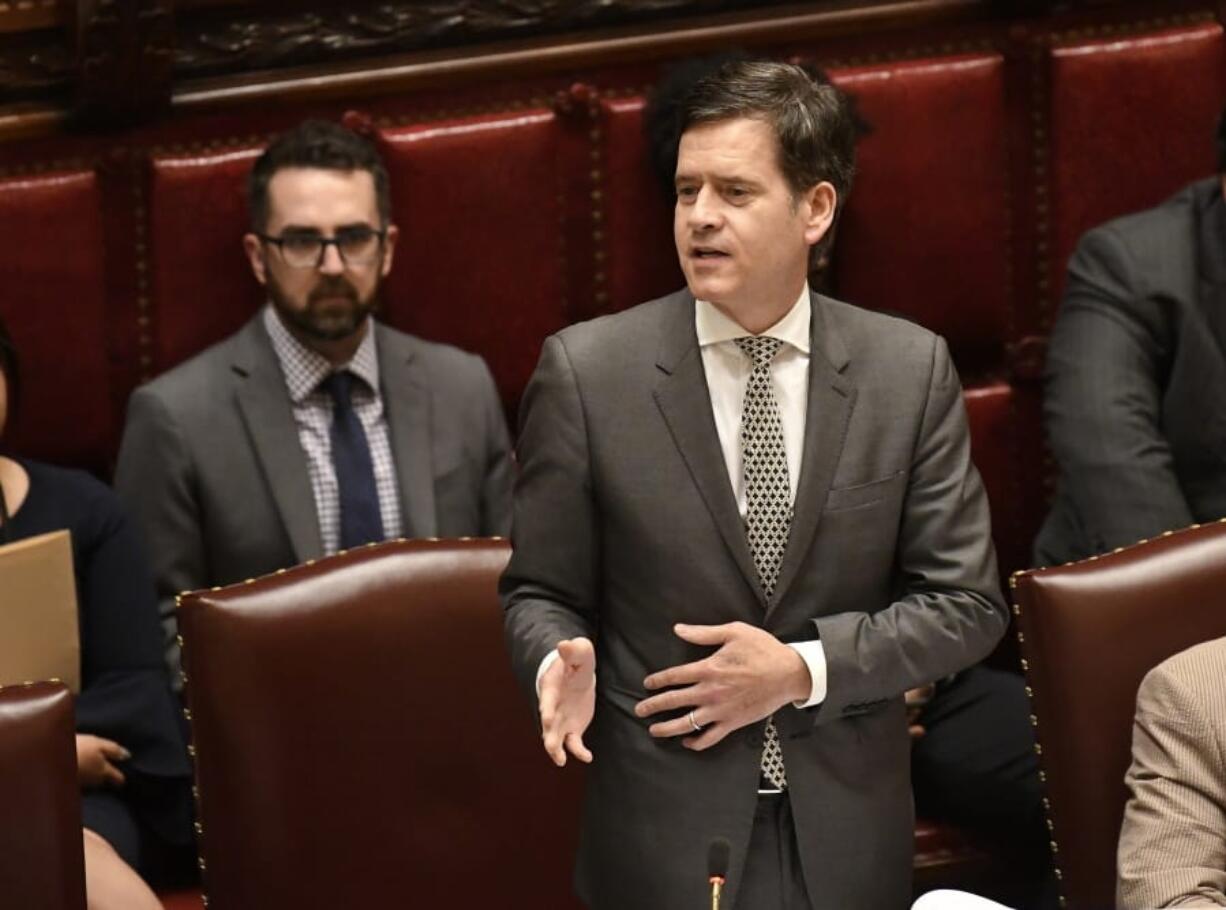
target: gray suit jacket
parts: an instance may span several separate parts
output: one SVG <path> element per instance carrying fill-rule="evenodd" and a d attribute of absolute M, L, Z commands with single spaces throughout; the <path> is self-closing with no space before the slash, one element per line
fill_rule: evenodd
<path fill-rule="evenodd" d="M 179 592 L 241 581 L 323 555 L 314 499 L 285 381 L 259 314 L 239 332 L 139 389 L 131 396 L 114 486 L 145 535 L 155 571 L 172 675 L 178 682 L 178 650 L 175 643 L 174 598 Z M 376 325 L 376 344 L 391 446 L 397 471 L 404 532 L 407 537 L 504 535 L 508 530 L 513 472 L 504 414 L 488 369 L 477 356 Z"/>
<path fill-rule="evenodd" d="M 1045 417 L 1049 440 L 1060 469 L 1058 492 L 1035 546 L 1038 565 L 1058 564 L 1137 542 L 1165 531 L 1226 516 L 1226 396 L 1214 392 L 1226 388 L 1226 215 L 1218 177 L 1193 184 L 1157 208 L 1113 221 L 1086 234 L 1070 262 L 1068 286 L 1051 339 L 1046 368 Z"/>
<path fill-rule="evenodd" d="M 1133 759 L 1126 780 L 1131 796 L 1125 811 L 1118 852 L 1117 906 L 1123 910 L 1150 910 L 1157 907 L 1226 906 L 1226 637 L 1195 646 L 1168 659 L 1148 674 L 1139 689 L 1133 735 Z"/>
<path fill-rule="evenodd" d="M 710 653 L 675 637 L 672 624 L 745 621 L 790 642 L 821 637 L 828 663 L 828 697 L 815 709 L 777 712 L 804 872 L 815 907 L 905 907 L 909 903 L 913 824 L 903 691 L 970 665 L 987 654 L 1003 632 L 1008 616 L 999 592 L 985 493 L 972 463 L 961 391 L 943 341 L 920 327 L 814 295 L 808 415 L 793 525 L 774 597 L 767 599 L 759 584 L 720 448 L 695 331 L 693 297 L 684 291 L 612 316 L 571 327 L 548 339 L 524 401 L 510 564 L 502 580 L 507 636 L 516 673 L 531 694 L 539 661 L 563 638 L 590 635 L 597 648 L 597 710 L 586 740 L 596 756 L 589 775 L 577 877 L 580 894 L 595 908 L 697 908 L 706 898 L 705 856 L 712 837 L 725 836 L 734 845 L 726 902 L 733 906 L 753 820 L 764 721 L 738 731 L 710 750 L 694 754 L 672 740 L 653 740 L 633 711 L 648 673 Z"/>

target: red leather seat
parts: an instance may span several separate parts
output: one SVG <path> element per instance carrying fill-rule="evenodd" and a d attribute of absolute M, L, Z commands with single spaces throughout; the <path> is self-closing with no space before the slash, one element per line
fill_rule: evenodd
<path fill-rule="evenodd" d="M 1064 283 L 1067 260 L 1083 232 L 1110 219 L 1155 205 L 1190 181 L 1211 175 L 1214 169 L 1212 131 L 1226 94 L 1226 34 L 1218 23 L 1206 23 L 1134 35 L 1061 42 L 1050 55 L 1051 256 L 1048 277 L 1056 302 Z"/>
<path fill-rule="evenodd" d="M 504 540 L 396 542 L 365 548 L 248 583 L 184 596 L 180 613 L 199 792 L 204 888 L 211 907 L 241 908 L 528 905 L 552 908 L 578 907 L 570 886 L 582 776 L 573 765 L 559 771 L 544 756 L 525 699 L 515 684 L 505 652 L 496 582 L 510 552 Z"/>
<path fill-rule="evenodd" d="M 1062 895 L 1068 908 L 1109 908 L 1114 900 L 1116 846 L 1127 795 L 1123 780 L 1129 763 L 1136 692 L 1145 673 L 1167 657 L 1194 644 L 1226 634 L 1226 522 L 1174 532 L 1097 558 L 1064 566 L 1017 573 L 1012 582 L 1048 800 L 1048 815 Z"/>
<path fill-rule="evenodd" d="M 59 683 L 36 683 L 20 686 L 0 687 L 0 805 L 4 820 L 0 827 L 0 906 L 23 910 L 82 910 L 86 907 L 80 800 L 77 779 L 72 695 Z"/>
<path fill-rule="evenodd" d="M 158 895 L 165 910 L 203 910 L 204 906 L 202 894 L 198 891 L 179 891 L 168 893 L 162 893 Z"/>

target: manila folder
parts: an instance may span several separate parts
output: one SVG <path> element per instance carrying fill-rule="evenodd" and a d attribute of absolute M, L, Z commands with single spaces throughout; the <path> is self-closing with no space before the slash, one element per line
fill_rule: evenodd
<path fill-rule="evenodd" d="M 75 694 L 80 691 L 80 664 L 77 602 L 70 531 L 61 530 L 0 546 L 0 685 L 55 679 L 61 681 Z"/>

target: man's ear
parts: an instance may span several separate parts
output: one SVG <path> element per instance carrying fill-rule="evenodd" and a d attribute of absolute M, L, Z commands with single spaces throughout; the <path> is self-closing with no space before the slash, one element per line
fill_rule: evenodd
<path fill-rule="evenodd" d="M 822 181 L 806 191 L 803 198 L 806 224 L 805 229 L 805 239 L 810 246 L 818 243 L 829 230 L 833 223 L 838 201 L 836 189 L 827 181 Z"/>
<path fill-rule="evenodd" d="M 395 246 L 398 236 L 398 229 L 396 225 L 390 224 L 386 229 L 382 262 L 380 271 L 381 275 L 385 277 L 389 272 L 392 266 Z"/>
<path fill-rule="evenodd" d="M 253 233 L 246 233 L 243 238 L 244 249 L 254 276 L 261 285 L 266 284 L 266 262 L 264 252 L 264 245 L 260 238 Z"/>

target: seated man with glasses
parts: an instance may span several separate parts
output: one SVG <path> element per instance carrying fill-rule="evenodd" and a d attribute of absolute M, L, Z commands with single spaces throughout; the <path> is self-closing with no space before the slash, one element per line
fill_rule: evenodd
<path fill-rule="evenodd" d="M 392 262 L 398 232 L 391 220 L 388 174 L 373 145 L 346 128 L 325 122 L 306 122 L 272 142 L 255 164 L 248 183 L 252 230 L 242 239 L 254 276 L 267 292 L 268 304 L 235 335 L 133 392 L 116 474 L 116 487 L 144 529 L 158 582 L 170 666 L 179 667 L 174 631 L 174 596 L 181 591 L 231 583 L 372 541 L 401 537 L 488 536 L 508 532 L 512 467 L 504 415 L 490 372 L 478 357 L 381 326 L 372 316 Z"/>

